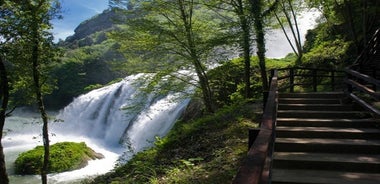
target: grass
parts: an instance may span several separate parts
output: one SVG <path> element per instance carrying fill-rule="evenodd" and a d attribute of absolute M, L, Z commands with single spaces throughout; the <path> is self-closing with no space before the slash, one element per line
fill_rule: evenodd
<path fill-rule="evenodd" d="M 155 146 L 148 150 L 141 152 L 136 155 L 126 164 L 118 167 L 112 172 L 87 181 L 84 183 L 109 183 L 116 184 L 133 183 L 137 184 L 142 183 L 162 184 L 179 183 L 184 184 L 189 183 L 210 184 L 214 183 L 216 184 L 231 183 L 231 182 L 248 150 L 247 146 L 248 138 L 248 128 L 253 128 L 257 126 L 254 110 L 258 106 L 251 104 L 237 104 L 224 108 L 212 115 L 205 116 L 197 120 L 183 121 L 178 122 L 168 135 L 164 138 L 157 140 Z"/>
<path fill-rule="evenodd" d="M 103 155 L 96 153 L 83 142 L 79 143 L 69 142 L 61 142 L 50 146 L 50 152 L 49 173 L 54 173 L 67 171 L 74 170 L 81 168 L 87 165 L 87 161 L 93 159 L 98 159 L 103 158 Z M 31 174 L 39 174 L 42 167 L 43 160 L 44 150 L 43 146 L 37 146 L 37 147 L 29 151 L 21 153 L 18 157 L 15 162 L 15 170 L 16 174 L 26 175 Z"/>

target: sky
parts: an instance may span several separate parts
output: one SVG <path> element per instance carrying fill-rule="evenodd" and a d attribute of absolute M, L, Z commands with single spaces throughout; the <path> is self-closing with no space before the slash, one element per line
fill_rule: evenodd
<path fill-rule="evenodd" d="M 53 25 L 54 27 L 52 31 L 56 41 L 60 39 L 64 40 L 66 37 L 74 34 L 74 29 L 82 22 L 90 18 L 108 8 L 108 0 L 60 0 L 62 8 L 62 13 L 63 19 L 57 20 L 53 20 Z"/>

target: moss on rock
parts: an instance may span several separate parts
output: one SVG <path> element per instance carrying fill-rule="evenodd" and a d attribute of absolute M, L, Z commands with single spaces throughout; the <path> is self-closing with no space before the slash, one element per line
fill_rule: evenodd
<path fill-rule="evenodd" d="M 83 142 L 79 143 L 69 142 L 61 142 L 50 146 L 50 152 L 49 173 L 55 173 L 74 170 L 79 169 L 84 167 L 88 164 L 88 160 L 101 159 L 105 157 L 101 154 L 96 152 L 90 148 Z M 43 160 L 44 150 L 43 146 L 37 146 L 37 147 L 29 151 L 21 153 L 18 157 L 15 162 L 15 170 L 16 174 L 26 175 L 35 174 L 39 174 L 42 167 Z"/>

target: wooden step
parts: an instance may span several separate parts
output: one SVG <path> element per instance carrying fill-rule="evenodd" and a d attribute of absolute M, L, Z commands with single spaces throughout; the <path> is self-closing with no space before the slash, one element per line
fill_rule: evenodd
<path fill-rule="evenodd" d="M 277 126 L 295 126 L 300 127 L 298 126 L 316 127 L 320 126 L 327 127 L 350 127 L 354 128 L 356 127 L 369 128 L 376 127 L 380 125 L 380 123 L 378 120 L 370 118 L 364 119 L 333 119 L 323 118 L 325 119 L 309 118 L 277 118 Z"/>
<path fill-rule="evenodd" d="M 380 172 L 380 155 L 356 154 L 347 154 L 343 153 L 341 154 L 321 153 L 299 152 L 275 152 L 274 157 L 273 168 L 300 169 L 306 169 L 319 170 L 329 170 L 342 171 L 355 172 L 378 173 Z"/>
<path fill-rule="evenodd" d="M 309 170 L 301 170 L 293 169 L 295 170 L 287 169 L 272 169 L 272 183 L 275 184 L 380 184 L 380 173 L 365 173 L 355 172 L 333 171 Z"/>
<path fill-rule="evenodd" d="M 276 126 L 276 136 L 278 137 L 309 138 L 320 138 L 351 139 L 380 139 L 380 130 L 376 128 L 355 128 L 333 127 L 296 127 L 280 126 Z"/>
<path fill-rule="evenodd" d="M 302 110 L 278 110 L 278 117 L 285 118 L 327 118 L 350 119 L 354 119 L 367 118 L 371 117 L 369 113 L 368 112 L 360 111 L 322 111 Z"/>
<path fill-rule="evenodd" d="M 279 103 L 282 104 L 341 104 L 341 99 L 337 98 L 279 98 Z"/>
<path fill-rule="evenodd" d="M 276 138 L 275 143 L 275 152 L 279 151 L 280 152 L 308 152 L 331 153 L 352 153 L 361 154 L 359 153 L 368 154 L 376 154 L 380 153 L 380 140 L 374 140 L 352 139 L 334 139 L 312 138 Z"/>
<path fill-rule="evenodd" d="M 333 98 L 337 99 L 341 98 L 344 98 L 346 95 L 342 92 L 314 92 L 312 93 L 279 93 L 279 98 L 328 98 L 326 99 Z"/>
<path fill-rule="evenodd" d="M 315 110 L 319 111 L 323 110 L 338 111 L 348 111 L 353 110 L 353 106 L 351 105 L 332 104 L 279 104 L 278 109 L 283 110 Z"/>

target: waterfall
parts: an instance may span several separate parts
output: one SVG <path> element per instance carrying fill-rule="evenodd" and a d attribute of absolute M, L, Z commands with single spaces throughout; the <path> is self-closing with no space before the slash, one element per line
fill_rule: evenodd
<path fill-rule="evenodd" d="M 55 125 L 51 128 L 58 132 L 83 136 L 98 140 L 99 143 L 108 146 L 117 146 L 121 143 L 128 144 L 129 148 L 133 148 L 133 152 L 137 152 L 147 147 L 151 146 L 157 136 L 162 137 L 169 131 L 180 114 L 188 104 L 189 99 L 182 99 L 178 93 L 174 93 L 165 95 L 159 94 L 145 94 L 138 89 L 144 86 L 146 82 L 143 79 L 149 78 L 150 74 L 136 74 L 128 77 L 117 83 L 98 89 L 92 91 L 77 98 L 60 112 L 57 118 L 64 121 Z"/>
<path fill-rule="evenodd" d="M 58 142 L 68 141 L 75 142 L 84 142 L 90 147 L 96 151 L 104 155 L 104 159 L 89 161 L 88 166 L 77 170 L 66 172 L 49 174 L 49 183 L 65 184 L 79 181 L 85 177 L 103 174 L 113 169 L 117 161 L 127 161 L 136 153 L 152 146 L 157 137 L 165 136 L 190 101 L 180 93 L 171 92 L 167 94 L 163 94 L 158 91 L 147 94 L 141 90 L 147 86 L 147 81 L 153 78 L 154 74 L 138 74 L 126 77 L 120 82 L 97 89 L 78 97 L 70 104 L 62 110 L 56 116 L 56 121 L 50 123 L 49 131 L 51 144 Z M 11 183 L 37 184 L 41 182 L 37 175 L 28 175 L 24 176 L 14 175 L 14 162 L 18 154 L 31 149 L 38 145 L 42 145 L 41 138 L 41 127 L 39 115 L 33 113 L 29 114 L 20 110 L 15 115 L 7 119 L 5 126 L 6 134 L 2 140 L 6 157 L 7 168 L 10 174 Z M 165 79 L 160 82 L 164 83 L 170 81 Z M 155 86 L 156 91 L 160 89 L 160 86 Z"/>

